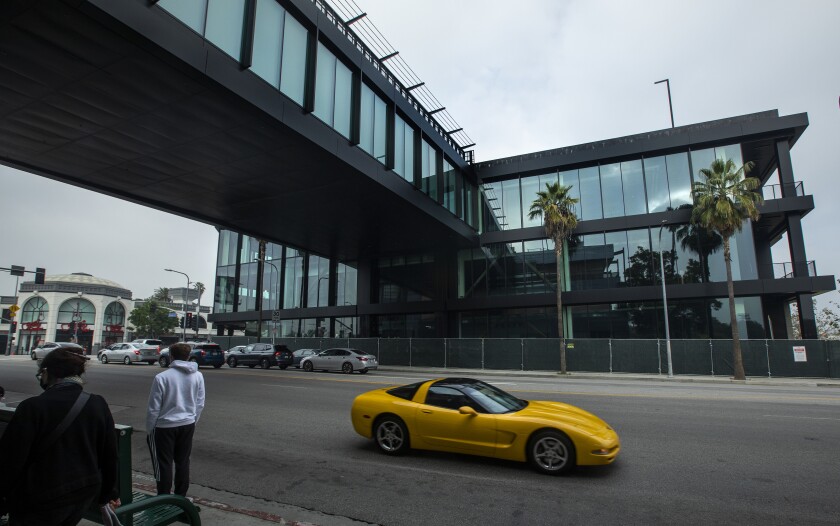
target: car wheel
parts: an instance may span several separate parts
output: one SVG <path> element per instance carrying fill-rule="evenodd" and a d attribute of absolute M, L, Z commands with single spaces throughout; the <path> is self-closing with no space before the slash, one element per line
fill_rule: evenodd
<path fill-rule="evenodd" d="M 228 363 L 229 367 L 233 368 L 237 367 L 237 361 L 235 358 L 231 357 L 228 361 Z"/>
<path fill-rule="evenodd" d="M 223 365 L 221 364 L 214 364 L 213 367 L 214 369 L 218 369 Z"/>
<path fill-rule="evenodd" d="M 124 357 L 123 362 L 125 365 L 129 365 L 131 364 L 131 360 L 127 355 L 126 357 Z"/>
<path fill-rule="evenodd" d="M 351 374 L 353 371 L 353 365 L 349 362 L 345 362 L 342 366 L 342 372 L 346 374 Z"/>
<path fill-rule="evenodd" d="M 107 355 L 102 354 L 100 357 L 100 359 L 101 363 L 106 364 L 108 363 L 108 359 Z"/>
<path fill-rule="evenodd" d="M 37 357 L 35 352 L 33 350 L 30 354 L 31 359 L 33 360 L 37 360 Z"/>
<path fill-rule="evenodd" d="M 370 370 L 366 369 L 362 369 L 358 371 L 362 374 L 365 374 Z"/>
<path fill-rule="evenodd" d="M 160 367 L 167 368 L 169 365 L 169 359 L 166 357 L 161 357 L 158 361 Z"/>
<path fill-rule="evenodd" d="M 385 453 L 391 455 L 397 455 L 405 453 L 410 448 L 409 435 L 406 426 L 400 418 L 393 415 L 386 415 L 378 418 L 374 425 L 374 436 L 377 446 Z"/>
<path fill-rule="evenodd" d="M 555 475 L 570 472 L 576 465 L 575 449 L 573 444 L 567 436 L 557 431 L 551 430 L 546 430 L 537 433 L 529 439 L 528 452 L 528 458 L 531 464 L 538 472 Z"/>
<path fill-rule="evenodd" d="M 269 369 L 271 366 L 270 361 L 266 358 L 264 358 L 260 360 L 260 365 L 262 369 Z"/>
<path fill-rule="evenodd" d="M 313 366 L 311 362 L 309 361 L 305 362 L 304 361 L 303 367 L 304 371 L 308 372 L 312 372 L 313 370 Z"/>

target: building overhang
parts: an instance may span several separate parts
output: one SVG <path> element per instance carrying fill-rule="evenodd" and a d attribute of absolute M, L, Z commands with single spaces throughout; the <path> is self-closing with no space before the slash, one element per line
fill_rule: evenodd
<path fill-rule="evenodd" d="M 0 5 L 0 164 L 202 222 L 346 261 L 387 253 L 418 252 L 444 246 L 467 246 L 475 242 L 476 232 L 446 210 L 255 75 L 241 70 L 238 63 L 148 0 L 31 1 L 10 0 Z"/>

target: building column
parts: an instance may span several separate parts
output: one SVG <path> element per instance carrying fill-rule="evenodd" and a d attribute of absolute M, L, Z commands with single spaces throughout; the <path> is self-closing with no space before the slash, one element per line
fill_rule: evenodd
<path fill-rule="evenodd" d="M 818 333 L 816 323 L 816 318 L 813 303 L 813 294 L 799 294 L 797 297 L 797 305 L 799 312 L 800 329 L 802 339 L 818 339 Z"/>
<path fill-rule="evenodd" d="M 807 257 L 805 247 L 804 236 L 801 225 L 801 215 L 786 215 L 786 228 L 793 267 L 793 273 L 795 277 L 808 277 Z M 776 141 L 779 178 L 784 198 L 797 196 L 788 140 Z"/>
<path fill-rule="evenodd" d="M 789 326 L 789 309 L 787 309 L 787 303 L 776 298 L 765 298 L 763 300 L 763 309 L 767 319 L 763 322 L 768 328 L 765 337 L 775 339 L 790 339 Z"/>

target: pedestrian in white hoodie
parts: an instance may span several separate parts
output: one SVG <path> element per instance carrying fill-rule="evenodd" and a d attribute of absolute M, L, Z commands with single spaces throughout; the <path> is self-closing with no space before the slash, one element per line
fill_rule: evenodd
<path fill-rule="evenodd" d="M 188 361 L 191 349 L 187 344 L 178 343 L 170 346 L 169 350 L 172 361 L 168 369 L 156 375 L 152 385 L 148 405 L 146 427 L 148 444 L 150 449 L 158 494 L 172 494 L 173 468 L 174 463 L 174 493 L 185 497 L 189 486 L 190 457 L 195 426 L 204 407 L 205 398 L 204 376 L 199 372 L 197 363 Z"/>

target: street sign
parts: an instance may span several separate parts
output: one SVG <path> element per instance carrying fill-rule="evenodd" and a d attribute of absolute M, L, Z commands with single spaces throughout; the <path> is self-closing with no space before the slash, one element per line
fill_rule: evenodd
<path fill-rule="evenodd" d="M 272 314 L 272 321 L 277 322 L 281 320 L 280 310 L 274 310 Z"/>
<path fill-rule="evenodd" d="M 168 315 L 168 317 L 178 317 L 178 314 L 175 312 L 169 312 Z"/>
<path fill-rule="evenodd" d="M 9 307 L 10 315 L 11 317 L 15 317 L 16 313 L 16 312 L 20 310 L 20 308 L 18 305 L 14 304 Z"/>

